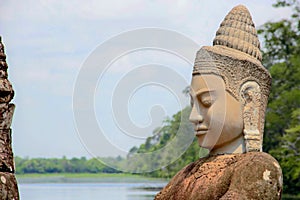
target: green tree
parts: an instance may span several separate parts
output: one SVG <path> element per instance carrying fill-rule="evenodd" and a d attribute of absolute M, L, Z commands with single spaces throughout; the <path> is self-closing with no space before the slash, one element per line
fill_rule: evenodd
<path fill-rule="evenodd" d="M 270 153 L 275 154 L 278 159 L 281 165 L 285 179 L 284 184 L 285 191 L 291 194 L 299 194 L 300 182 L 299 180 L 300 176 L 300 122 L 299 124 L 300 118 L 300 107 L 292 113 L 292 117 L 291 122 L 292 123 L 291 128 L 287 129 L 285 134 L 282 137 L 282 144 L 277 148 L 270 151 Z"/>
<path fill-rule="evenodd" d="M 264 150 L 273 155 L 279 162 L 283 170 L 284 180 L 284 193 L 295 194 L 299 193 L 300 180 L 299 175 L 300 175 L 299 154 L 300 151 L 299 140 L 300 135 L 299 130 L 300 122 L 299 118 L 300 98 L 300 8 L 298 0 L 278 0 L 274 7 L 288 7 L 294 11 L 289 19 L 285 19 L 275 22 L 268 22 L 259 30 L 259 34 L 264 37 L 263 46 L 263 60 L 264 64 L 269 70 L 272 76 L 272 88 L 266 115 L 266 122 L 264 140 Z"/>
<path fill-rule="evenodd" d="M 97 158 L 93 158 L 89 160 L 86 163 L 86 167 L 88 172 L 91 173 L 99 173 L 104 171 L 104 169 L 106 166 L 100 162 Z"/>

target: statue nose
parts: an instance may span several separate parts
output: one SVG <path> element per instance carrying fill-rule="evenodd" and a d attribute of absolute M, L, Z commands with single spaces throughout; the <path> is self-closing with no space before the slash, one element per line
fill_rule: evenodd
<path fill-rule="evenodd" d="M 191 113 L 189 119 L 191 122 L 195 124 L 203 122 L 203 117 L 201 113 L 200 114 L 200 109 L 197 109 L 195 103 L 192 108 Z"/>

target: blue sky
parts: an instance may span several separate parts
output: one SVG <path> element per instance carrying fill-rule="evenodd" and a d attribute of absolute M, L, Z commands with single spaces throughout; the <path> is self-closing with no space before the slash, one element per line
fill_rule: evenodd
<path fill-rule="evenodd" d="M 13 147 L 15 155 L 34 157 L 90 156 L 78 136 L 73 116 L 72 99 L 75 82 L 82 65 L 94 49 L 107 40 L 120 33 L 135 29 L 147 27 L 154 27 L 176 31 L 195 41 L 200 47 L 204 45 L 211 45 L 215 33 L 226 14 L 236 5 L 243 4 L 247 6 L 257 27 L 268 21 L 273 21 L 290 16 L 290 9 L 277 9 L 270 7 L 273 1 L 267 0 L 263 1 L 257 0 L 248 1 L 244 0 L 212 0 L 208 1 L 200 0 L 168 0 L 164 1 L 152 0 L 130 0 L 125 2 L 120 0 L 100 1 L 78 1 L 38 0 L 18 1 L 0 1 L 0 34 L 6 47 L 7 60 L 9 67 L 9 78 L 13 85 L 16 94 L 13 101 L 16 105 L 12 128 L 13 128 Z M 111 107 L 101 108 L 103 96 L 99 95 L 100 91 L 111 98 L 111 92 L 120 78 L 137 66 L 152 63 L 157 63 L 173 67 L 188 83 L 191 76 L 191 65 L 167 53 L 149 50 L 124 56 L 112 64 L 110 68 L 95 92 L 95 112 L 98 120 L 110 112 Z M 163 88 L 152 85 L 134 93 L 130 101 L 126 101 L 131 120 L 142 127 L 152 122 L 149 114 L 154 105 L 163 105 L 163 109 L 158 110 L 158 116 L 162 119 L 175 113 L 180 107 L 172 94 L 167 94 Z M 126 151 L 132 146 L 143 142 L 143 139 L 131 140 L 119 134 L 113 121 L 103 121 L 107 136 L 113 143 Z M 152 131 L 149 131 L 143 135 L 150 136 Z M 164 77 L 166 75 L 156 72 L 158 76 Z M 178 88 L 182 89 L 187 85 L 178 85 Z M 156 120 L 154 126 L 159 126 L 160 122 Z M 103 156 L 115 155 L 106 152 Z M 121 96 L 117 102 L 122 102 Z"/>

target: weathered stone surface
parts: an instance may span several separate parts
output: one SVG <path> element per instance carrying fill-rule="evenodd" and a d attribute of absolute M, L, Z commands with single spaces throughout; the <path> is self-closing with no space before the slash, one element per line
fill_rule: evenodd
<path fill-rule="evenodd" d="M 1 105 L 0 103 L 0 129 L 9 129 L 11 125 L 14 111 L 15 107 L 15 105 L 13 104 L 2 103 Z"/>
<path fill-rule="evenodd" d="M 177 173 L 169 183 L 155 198 L 155 200 L 191 200 L 238 199 L 257 199 L 272 200 L 281 198 L 282 178 L 281 168 L 275 159 L 268 154 L 261 152 L 248 152 L 250 153 L 241 154 L 219 155 L 200 159 L 195 162 L 190 164 Z"/>
<path fill-rule="evenodd" d="M 10 128 L 14 111 L 15 105 L 8 103 L 14 98 L 14 92 L 11 84 L 7 78 L 7 70 L 8 66 L 6 62 L 6 57 L 4 47 L 0 36 L 0 200 L 18 200 L 19 198 L 17 182 L 14 175 L 14 164 L 12 148 L 11 143 L 11 130 Z"/>
<path fill-rule="evenodd" d="M 4 71 L 7 71 L 8 66 L 6 62 L 0 59 L 0 69 Z"/>
<path fill-rule="evenodd" d="M 7 71 L 1 70 L 1 63 L 0 66 L 0 78 L 4 79 L 8 78 L 6 77 L 8 76 Z"/>
<path fill-rule="evenodd" d="M 11 83 L 7 80 L 9 79 L 0 79 L 0 103 L 6 103 L 10 102 L 13 98 L 14 97 L 14 93 Z"/>
<path fill-rule="evenodd" d="M 0 200 L 19 200 L 18 188 L 16 178 L 15 180 L 14 174 L 6 172 L 0 172 Z"/>
<path fill-rule="evenodd" d="M 1 36 L 0 39 L 0 78 L 7 78 L 8 74 L 7 76 L 7 70 L 8 66 L 6 62 L 6 56 L 4 52 L 4 46 L 1 41 Z"/>
<path fill-rule="evenodd" d="M 14 96 L 14 92 L 11 84 L 7 78 L 7 70 L 8 66 L 6 62 L 6 57 L 5 53 L 4 46 L 2 43 L 2 39 L 0 36 L 0 103 L 8 103 L 12 100 Z"/>
<path fill-rule="evenodd" d="M 4 130 L 0 130 L 0 171 L 3 172 L 14 172 L 14 164 L 12 148 L 11 143 L 11 131 L 10 129 L 6 129 Z"/>

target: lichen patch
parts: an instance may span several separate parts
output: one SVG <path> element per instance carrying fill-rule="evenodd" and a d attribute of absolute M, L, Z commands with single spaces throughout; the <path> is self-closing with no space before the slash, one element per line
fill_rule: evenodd
<path fill-rule="evenodd" d="M 2 183 L 5 184 L 6 184 L 6 178 L 4 176 L 0 176 L 2 177 L 0 178 Z"/>
<path fill-rule="evenodd" d="M 279 169 L 281 169 L 279 164 L 275 162 L 273 162 L 275 166 Z"/>
<path fill-rule="evenodd" d="M 265 181 L 269 181 L 270 179 L 270 171 L 266 169 L 263 174 L 263 178 Z"/>

